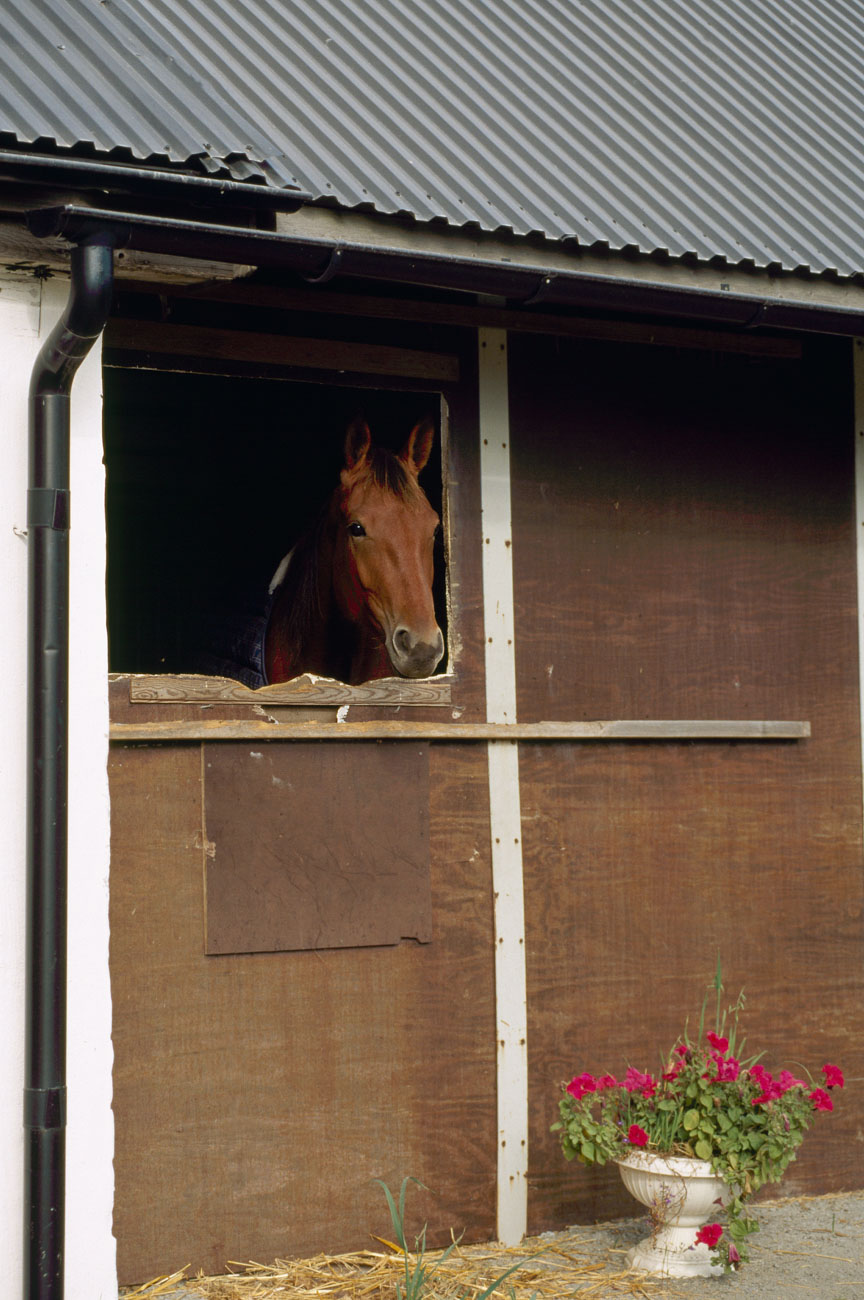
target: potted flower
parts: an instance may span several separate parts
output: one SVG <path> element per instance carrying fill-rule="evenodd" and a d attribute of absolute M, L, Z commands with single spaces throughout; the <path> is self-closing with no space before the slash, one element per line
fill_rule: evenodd
<path fill-rule="evenodd" d="M 747 1238 L 759 1228 L 747 1201 L 764 1183 L 779 1181 L 818 1113 L 833 1110 L 831 1091 L 845 1083 L 841 1069 L 825 1063 L 818 1085 L 808 1074 L 805 1080 L 785 1069 L 771 1074 L 756 1056 L 745 1056 L 738 1023 L 744 1000 L 742 993 L 735 1005 L 720 1014 L 721 981 L 718 970 L 715 1029 L 705 1032 L 705 1005 L 694 1037 L 686 1029 L 663 1061 L 657 1077 L 630 1067 L 622 1079 L 583 1073 L 562 1086 L 559 1121 L 551 1127 L 558 1131 L 564 1156 L 590 1166 L 616 1162 L 627 1188 L 649 1208 L 653 1235 L 629 1253 L 631 1267 L 669 1275 L 726 1273 L 747 1260 Z M 726 1226 L 716 1221 L 725 1207 Z"/>

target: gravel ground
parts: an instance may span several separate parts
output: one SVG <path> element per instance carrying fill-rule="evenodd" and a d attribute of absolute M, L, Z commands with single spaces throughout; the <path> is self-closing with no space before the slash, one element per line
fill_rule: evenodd
<path fill-rule="evenodd" d="M 750 1262 L 739 1272 L 717 1278 L 669 1279 L 655 1295 L 684 1300 L 864 1300 L 864 1191 L 853 1194 L 759 1202 L 758 1211 L 760 1230 L 749 1242 Z M 646 1235 L 644 1219 L 623 1221 L 588 1229 L 578 1227 L 564 1237 L 584 1245 L 586 1235 L 596 1240 L 597 1250 L 625 1251 Z M 610 1291 L 596 1294 L 596 1300 L 610 1300 L 621 1292 Z"/>
<path fill-rule="evenodd" d="M 633 1274 L 621 1279 L 625 1251 L 646 1235 L 646 1220 L 634 1219 L 573 1229 L 535 1239 L 540 1247 L 548 1243 L 603 1263 L 610 1276 L 609 1286 L 593 1281 L 587 1288 L 561 1289 L 561 1297 L 585 1295 L 586 1300 L 621 1300 L 621 1296 L 642 1296 L 646 1300 L 864 1300 L 864 1192 L 815 1198 L 798 1198 L 759 1203 L 760 1232 L 749 1241 L 751 1259 L 741 1272 L 718 1278 L 670 1279 L 640 1278 Z M 121 1298 L 158 1296 L 160 1300 L 199 1300 L 202 1292 L 191 1282 L 177 1286 L 121 1290 Z M 292 1300 L 301 1293 L 285 1287 L 286 1300 Z"/>

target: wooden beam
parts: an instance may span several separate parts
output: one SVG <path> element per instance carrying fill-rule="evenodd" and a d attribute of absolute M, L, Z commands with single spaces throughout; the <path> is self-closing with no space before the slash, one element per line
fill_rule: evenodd
<path fill-rule="evenodd" d="M 171 295 L 186 300 L 226 302 L 242 306 L 256 306 L 293 313 L 319 313 L 407 321 L 417 321 L 464 327 L 493 327 L 515 332 L 540 333 L 597 340 L 637 343 L 686 349 L 709 350 L 792 359 L 802 356 L 802 344 L 798 339 L 766 336 L 749 332 L 614 320 L 477 305 L 354 295 L 237 282 L 222 284 L 203 284 L 186 287 Z M 123 291 L 165 294 L 165 284 L 122 284 Z"/>
<path fill-rule="evenodd" d="M 153 704 L 246 704 L 262 706 L 315 706 L 374 705 L 427 706 L 449 705 L 451 701 L 453 678 L 444 676 L 414 681 L 402 678 L 387 678 L 362 685 L 350 686 L 335 680 L 305 674 L 293 680 L 252 689 L 233 679 L 192 675 L 146 675 L 129 677 L 130 702 Z"/>
<path fill-rule="evenodd" d="M 104 346 L 108 350 L 149 354 L 172 358 L 199 357 L 213 360 L 282 367 L 329 370 L 419 378 L 442 383 L 456 383 L 459 377 L 459 363 L 455 356 L 373 344 L 280 335 L 114 317 L 105 331 Z"/>
<path fill-rule="evenodd" d="M 809 721 L 704 720 L 635 720 L 517 723 L 437 723 L 404 721 L 271 723 L 263 720 L 224 721 L 206 719 L 184 722 L 112 723 L 109 732 L 111 742 L 259 741 L 336 741 L 369 740 L 466 742 L 659 740 L 664 741 L 733 740 L 795 740 L 810 737 Z"/>

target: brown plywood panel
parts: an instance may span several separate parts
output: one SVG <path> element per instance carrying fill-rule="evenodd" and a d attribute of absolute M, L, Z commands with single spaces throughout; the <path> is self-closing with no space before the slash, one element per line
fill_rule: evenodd
<path fill-rule="evenodd" d="M 725 357 L 523 339 L 512 341 L 514 529 L 519 720 L 594 718 L 813 718 L 807 707 L 815 682 L 806 640 L 810 628 L 828 618 L 854 615 L 855 589 L 835 567 L 835 540 L 853 528 L 849 350 L 809 345 L 805 363 Z"/>
<path fill-rule="evenodd" d="M 854 514 L 848 347 L 808 339 L 802 363 L 676 354 L 522 339 L 511 345 L 517 660 L 520 722 L 546 718 L 807 718 L 812 737 L 788 744 L 607 742 L 601 747 L 521 745 L 531 1103 L 529 1217 L 532 1231 L 633 1211 L 616 1173 L 566 1164 L 553 1133 L 558 1084 L 581 1070 L 618 1073 L 627 1062 L 651 1069 L 698 1006 L 720 956 L 730 997 L 746 989 L 750 1045 L 776 1066 L 842 1061 L 849 1078 L 864 1068 L 857 1025 L 864 996 L 860 959 L 864 933 Z M 860 1186 L 861 1100 L 848 1088 L 832 1114 L 811 1133 L 780 1188 L 790 1195 Z"/>
<path fill-rule="evenodd" d="M 313 744 L 204 745 L 203 767 L 206 838 L 206 951 L 211 954 L 267 952 L 394 944 L 408 938 L 428 943 L 432 934 L 429 870 L 429 746 L 410 742 L 397 747 L 362 742 L 351 746 Z"/>
<path fill-rule="evenodd" d="M 768 1068 L 802 1063 L 818 1073 L 823 1061 L 840 1059 L 854 1077 L 864 1068 L 858 1025 L 862 994 L 859 956 L 864 942 L 864 913 L 854 743 L 841 740 L 836 762 L 819 772 L 805 744 L 760 747 L 693 744 L 681 746 L 607 745 L 602 752 L 521 746 L 523 837 L 525 851 L 531 1113 L 530 1219 L 532 1231 L 633 1212 L 615 1171 L 590 1171 L 565 1162 L 549 1126 L 556 1116 L 557 1086 L 582 1070 L 620 1075 L 627 1063 L 654 1070 L 689 1016 L 693 1025 L 719 956 L 731 1002 L 742 987 L 746 992 L 749 1049 L 765 1049 Z M 818 1123 L 782 1184 L 782 1194 L 818 1193 L 860 1186 L 860 1101 L 849 1088 L 837 1100 L 837 1113 Z"/>
<path fill-rule="evenodd" d="M 209 1273 L 224 1272 L 227 1261 L 359 1248 L 392 1231 L 377 1176 L 394 1188 L 410 1173 L 431 1190 L 408 1193 L 409 1233 L 428 1221 L 430 1242 L 446 1243 L 451 1227 L 473 1241 L 494 1237 L 496 1144 L 494 1007 L 487 783 L 483 748 L 440 746 L 430 754 L 432 942 L 391 947 L 209 957 L 203 953 L 203 862 L 200 746 L 112 747 L 112 980 L 114 1012 L 115 1222 L 121 1283 L 139 1283 L 185 1263 Z"/>

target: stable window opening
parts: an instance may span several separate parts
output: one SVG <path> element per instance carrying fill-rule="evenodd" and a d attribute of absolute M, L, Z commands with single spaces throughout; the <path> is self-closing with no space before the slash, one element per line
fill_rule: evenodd
<path fill-rule="evenodd" d="M 184 677 L 197 673 L 254 688 L 310 673 L 356 683 L 385 676 L 417 681 L 446 678 L 452 668 L 449 650 L 451 623 L 447 582 L 446 403 L 439 392 L 106 366 L 104 380 L 109 662 L 111 673 Z M 301 603 L 306 626 L 286 630 L 286 649 L 276 644 L 277 618 L 287 626 Z M 339 585 L 338 599 L 326 609 L 326 565 Z"/>

